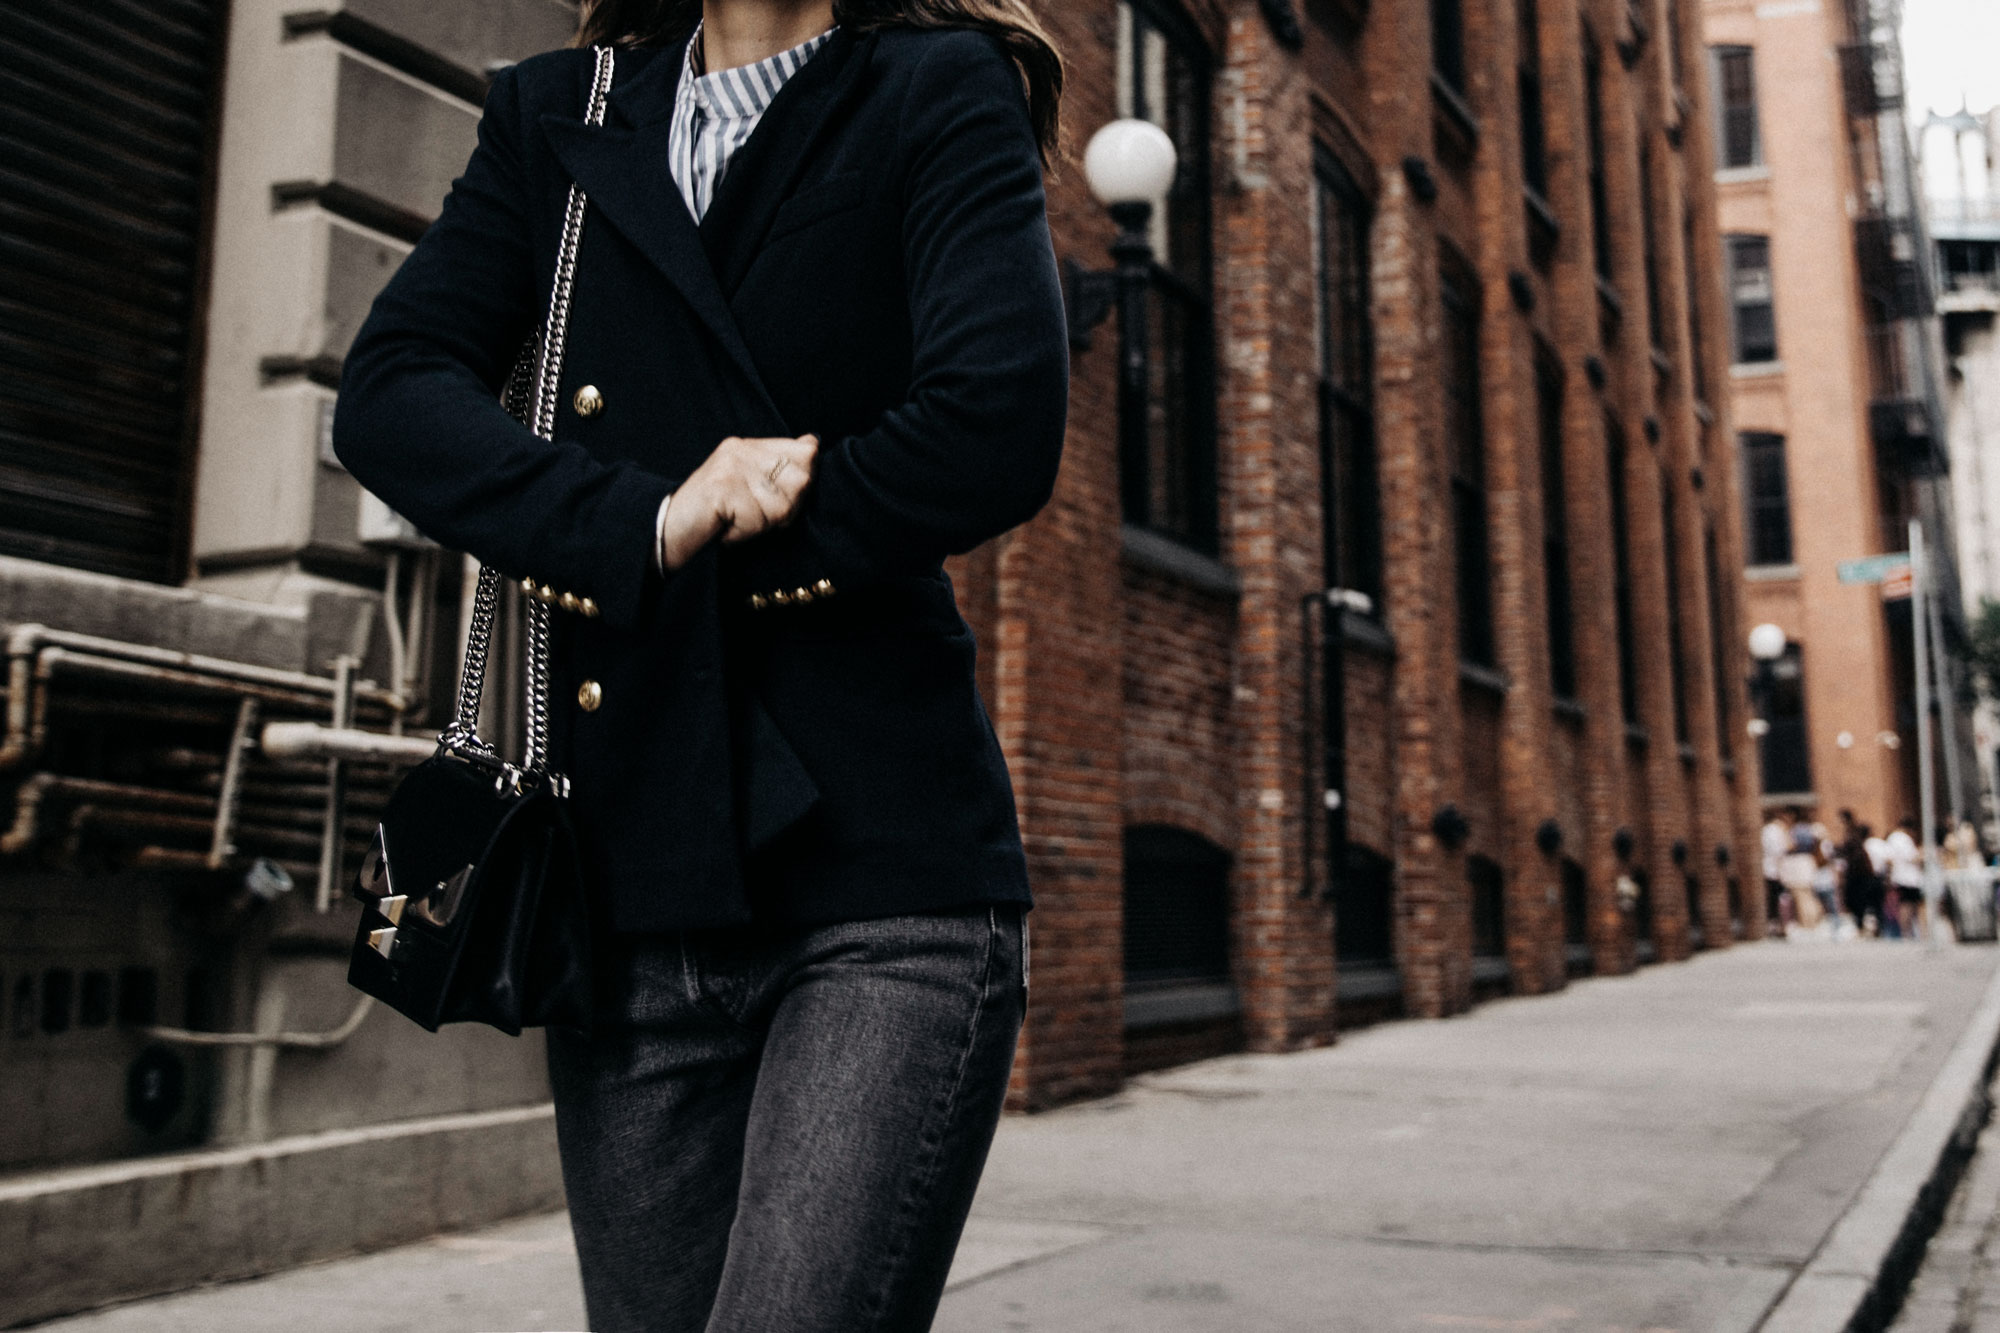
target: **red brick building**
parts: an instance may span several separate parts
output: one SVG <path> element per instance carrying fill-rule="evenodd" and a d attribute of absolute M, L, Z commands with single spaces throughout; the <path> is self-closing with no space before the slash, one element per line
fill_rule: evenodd
<path fill-rule="evenodd" d="M 1069 58 L 1068 128 L 1075 143 L 1122 114 L 1161 122 L 1180 148 L 1180 178 L 1152 226 L 1157 262 L 1149 335 L 1154 389 L 1145 454 L 1120 458 L 1115 315 L 1075 352 L 1070 442 L 1056 499 L 1038 520 L 953 571 L 982 645 L 983 684 L 1015 776 L 1039 902 L 1032 929 L 1033 1003 L 1017 1061 L 1016 1103 L 1030 1107 L 1113 1089 L 1128 1071 L 1220 1049 L 1282 1050 L 1329 1042 L 1341 1026 L 1390 1013 L 1447 1016 L 1492 993 L 1532 993 L 1762 931 L 1737 584 L 1740 538 L 1726 399 L 1726 344 L 1698 12 L 1668 0 L 1258 0 L 1082 0 L 1040 7 Z M 1063 259 L 1102 268 L 1115 229 L 1074 166 L 1052 186 L 1052 215 Z M 1340 612 L 1335 662 L 1321 633 L 1328 584 L 1366 593 L 1371 610 Z M 1323 777 L 1328 698 L 1343 704 L 1345 777 Z"/>

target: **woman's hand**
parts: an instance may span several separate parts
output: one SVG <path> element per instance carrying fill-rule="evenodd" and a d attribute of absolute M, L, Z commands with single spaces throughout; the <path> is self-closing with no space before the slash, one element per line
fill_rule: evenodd
<path fill-rule="evenodd" d="M 661 533 L 661 559 L 667 571 L 677 570 L 718 535 L 725 542 L 741 542 L 790 521 L 811 481 L 819 440 L 811 434 L 796 438 L 726 438 L 676 492 L 668 505 Z"/>

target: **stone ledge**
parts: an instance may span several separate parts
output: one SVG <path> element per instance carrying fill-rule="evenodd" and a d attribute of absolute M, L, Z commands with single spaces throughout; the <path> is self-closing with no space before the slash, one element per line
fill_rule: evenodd
<path fill-rule="evenodd" d="M 294 1137 L 257 1144 L 29 1174 L 0 1180 L 0 1327 L 43 1320 L 113 1302 L 258 1275 L 340 1255 L 404 1244 L 433 1234 L 563 1206 L 552 1105 L 544 1103 L 495 1111 L 448 1115 Z"/>

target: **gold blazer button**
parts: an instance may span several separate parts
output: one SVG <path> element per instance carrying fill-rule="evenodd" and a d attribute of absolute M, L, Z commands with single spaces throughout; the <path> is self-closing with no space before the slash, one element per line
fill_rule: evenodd
<path fill-rule="evenodd" d="M 603 690 L 599 683 L 591 679 L 586 679 L 579 686 L 577 696 L 578 705 L 586 712 L 594 712 L 598 710 L 603 700 Z"/>
<path fill-rule="evenodd" d="M 561 593 L 558 602 L 562 610 L 574 613 L 579 612 L 581 608 L 581 601 L 574 593 L 566 591 Z"/>
<path fill-rule="evenodd" d="M 594 417 L 603 411 L 605 400 L 598 388 L 593 385 L 585 385 L 577 389 L 573 397 L 573 408 L 578 415 L 587 418 Z"/>

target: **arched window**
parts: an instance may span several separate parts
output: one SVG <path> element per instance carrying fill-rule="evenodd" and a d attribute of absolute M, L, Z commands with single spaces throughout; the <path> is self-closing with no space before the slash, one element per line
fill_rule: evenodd
<path fill-rule="evenodd" d="M 1394 959 L 1394 861 L 1374 849 L 1357 843 L 1348 843 L 1344 872 L 1337 886 L 1335 901 L 1336 957 L 1342 963 L 1388 964 Z"/>
<path fill-rule="evenodd" d="M 1124 839 L 1124 970 L 1126 983 L 1226 982 L 1229 978 L 1228 852 L 1197 834 L 1166 825 L 1139 825 L 1127 828 Z"/>

